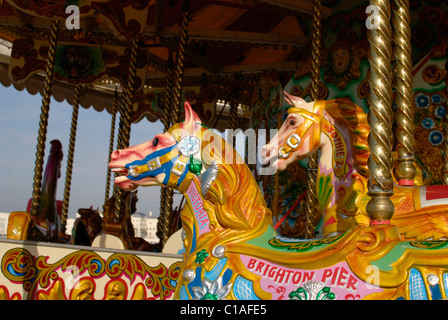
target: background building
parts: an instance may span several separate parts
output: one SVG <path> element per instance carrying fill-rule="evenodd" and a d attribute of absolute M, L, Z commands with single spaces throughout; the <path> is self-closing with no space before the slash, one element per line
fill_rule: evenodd
<path fill-rule="evenodd" d="M 148 215 L 140 212 L 134 213 L 131 217 L 132 222 L 134 229 L 136 237 L 140 237 L 153 244 L 159 242 L 159 238 L 156 236 L 157 226 L 157 218 L 153 216 L 151 210 Z"/>
<path fill-rule="evenodd" d="M 9 213 L 2 213 L 4 212 L 0 213 L 0 238 L 6 238 L 7 230 L 8 221 Z"/>
<path fill-rule="evenodd" d="M 148 214 L 137 212 L 133 214 L 131 219 L 135 232 L 135 237 L 140 237 L 152 244 L 159 242 L 159 238 L 156 236 L 157 226 L 157 217 L 154 217 L 151 211 Z M 0 238 L 6 238 L 9 213 L 0 212 Z M 66 225 L 66 234 L 71 235 L 72 230 L 74 223 L 76 219 L 72 218 L 68 218 Z"/>

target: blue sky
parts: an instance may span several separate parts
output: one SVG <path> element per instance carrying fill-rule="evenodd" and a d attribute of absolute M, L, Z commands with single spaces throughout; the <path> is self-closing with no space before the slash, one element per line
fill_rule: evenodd
<path fill-rule="evenodd" d="M 0 190 L 0 212 L 8 212 L 25 210 L 28 200 L 32 195 L 32 189 L 39 120 L 41 104 L 41 94 L 32 95 L 25 90 L 19 91 L 12 86 L 6 87 L 0 85 L 0 165 L 1 169 Z M 92 108 L 86 109 L 81 107 L 79 111 L 78 126 L 75 149 L 74 163 L 69 206 L 69 217 L 74 218 L 78 208 L 101 208 L 104 202 L 111 115 L 105 111 L 97 112 Z M 63 146 L 64 158 L 62 164 L 62 175 L 58 182 L 57 199 L 63 201 L 67 157 L 72 113 L 72 106 L 65 101 L 60 103 L 52 99 L 51 103 L 45 153 L 45 166 L 49 152 L 49 142 L 54 139 L 59 139 Z M 131 131 L 130 146 L 150 140 L 158 133 L 162 132 L 162 123 L 152 123 L 144 119 L 138 123 L 132 125 Z M 141 188 L 138 193 L 139 201 L 137 205 L 137 211 L 146 213 L 150 211 L 157 216 L 159 213 L 160 187 Z M 175 196 L 174 207 L 179 203 L 181 197 Z M 117 116 L 117 127 L 119 121 Z"/>

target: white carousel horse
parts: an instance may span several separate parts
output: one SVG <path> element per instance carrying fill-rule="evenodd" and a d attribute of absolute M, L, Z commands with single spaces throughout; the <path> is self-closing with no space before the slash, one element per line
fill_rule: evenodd
<path fill-rule="evenodd" d="M 369 175 L 367 163 L 370 152 L 367 140 L 370 130 L 367 121 L 367 115 L 360 107 L 346 99 L 321 100 L 308 102 L 300 98 L 284 93 L 291 107 L 287 110 L 288 116 L 274 138 L 262 148 L 262 155 L 267 162 L 277 158 L 273 165 L 282 171 L 291 163 L 306 158 L 319 149 L 320 153 L 316 182 L 319 206 L 323 216 L 320 226 L 324 237 L 344 232 L 357 225 L 368 225 L 377 221 L 370 221 L 365 209 L 369 199 L 367 183 Z M 430 239 L 436 240 L 448 238 L 448 185 L 414 187 L 394 185 L 394 195 L 390 198 L 396 207 L 391 223 L 396 225 L 404 238 L 421 240 Z"/>

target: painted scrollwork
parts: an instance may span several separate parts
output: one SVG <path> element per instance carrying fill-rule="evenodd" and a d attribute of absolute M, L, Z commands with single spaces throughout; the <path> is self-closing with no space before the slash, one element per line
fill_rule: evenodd
<path fill-rule="evenodd" d="M 148 299 L 158 298 L 164 300 L 171 297 L 175 289 L 175 283 L 180 271 L 180 262 L 176 262 L 169 267 L 162 264 L 154 267 L 148 266 L 143 260 L 136 256 L 127 254 L 113 254 L 106 260 L 93 251 L 76 251 L 53 263 L 49 263 L 47 256 L 34 256 L 27 250 L 23 248 L 15 248 L 8 251 L 3 257 L 1 264 L 2 272 L 9 281 L 22 284 L 23 288 L 27 293 L 27 299 L 93 300 L 95 293 L 101 290 L 100 282 L 110 279 L 105 286 L 103 300 Z M 3 291 L 2 298 L 11 299 L 17 298 L 16 294 Z M 130 285 L 136 283 L 135 287 Z"/>
<path fill-rule="evenodd" d="M 424 68 L 422 76 L 423 76 L 424 81 L 425 81 L 430 84 L 436 84 L 444 80 L 447 74 L 447 71 L 445 70 L 440 69 L 438 66 L 434 65 L 428 65 L 428 66 Z"/>
<path fill-rule="evenodd" d="M 96 14 L 107 22 L 117 36 L 128 40 L 133 39 L 143 32 L 146 22 L 148 8 L 152 1 L 136 0 L 115 1 L 107 0 L 99 0 L 95 1 L 89 0 L 82 0 L 74 2 L 79 8 L 80 16 L 83 17 Z M 36 1 L 14 0 L 7 0 L 11 5 L 20 10 L 32 15 L 54 19 L 61 18 L 65 19 L 67 16 L 65 12 L 67 5 L 67 1 L 50 1 L 44 0 Z"/>

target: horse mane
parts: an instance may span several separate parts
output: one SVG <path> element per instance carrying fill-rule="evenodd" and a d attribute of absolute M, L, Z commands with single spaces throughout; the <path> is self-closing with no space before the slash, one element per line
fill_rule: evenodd
<path fill-rule="evenodd" d="M 218 173 L 205 198 L 212 203 L 211 211 L 213 211 L 217 221 L 223 229 L 246 230 L 251 230 L 267 219 L 272 222 L 272 212 L 266 205 L 264 197 L 252 173 L 234 148 L 223 138 L 209 129 L 202 126 L 200 132 L 202 144 L 201 153 L 201 160 L 206 169 L 214 160 L 218 167 Z"/>
<path fill-rule="evenodd" d="M 211 201 L 215 209 L 215 213 L 217 220 L 222 227 L 237 230 L 251 230 L 255 228 L 264 221 L 272 221 L 272 212 L 266 205 L 265 200 L 253 176 L 248 167 L 244 164 L 236 164 L 232 165 L 226 164 L 220 164 L 218 167 L 218 174 L 207 195 L 207 199 Z"/>
<path fill-rule="evenodd" d="M 370 132 L 370 128 L 367 121 L 367 115 L 361 107 L 347 99 L 340 98 L 329 100 L 319 100 L 315 103 L 323 106 L 325 111 L 337 122 L 345 126 L 349 129 L 350 142 L 353 153 L 355 167 L 358 173 L 367 178 L 369 177 L 368 160 L 370 153 L 370 149 L 368 145 L 368 136 Z"/>

